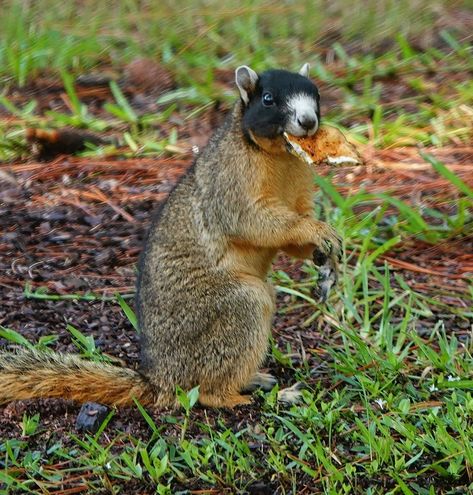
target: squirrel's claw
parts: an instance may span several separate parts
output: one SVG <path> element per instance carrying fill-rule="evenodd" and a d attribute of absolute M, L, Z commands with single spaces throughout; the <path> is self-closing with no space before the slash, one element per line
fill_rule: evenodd
<path fill-rule="evenodd" d="M 331 288 L 336 284 L 337 280 L 337 264 L 331 259 L 327 259 L 326 262 L 319 267 L 319 275 L 316 288 L 314 292 L 319 299 L 322 303 L 326 302 L 329 296 Z"/>
<path fill-rule="evenodd" d="M 331 239 L 326 239 L 324 244 L 313 251 L 313 261 L 316 266 L 318 266 L 318 277 L 317 286 L 314 290 L 315 297 L 322 303 L 326 302 L 329 296 L 331 288 L 336 284 L 338 277 L 338 263 L 341 261 L 343 252 L 342 245 L 342 240 L 334 230 L 333 242 Z"/>

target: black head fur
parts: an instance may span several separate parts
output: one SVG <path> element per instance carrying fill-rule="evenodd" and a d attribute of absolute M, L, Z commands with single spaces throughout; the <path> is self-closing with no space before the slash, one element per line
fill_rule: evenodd
<path fill-rule="evenodd" d="M 274 138 L 281 135 L 284 131 L 287 123 L 291 116 L 291 112 L 287 104 L 290 97 L 302 93 L 313 97 L 317 103 L 316 115 L 320 123 L 320 111 L 319 106 L 320 96 L 317 86 L 309 79 L 302 75 L 284 70 L 273 69 L 260 74 L 253 90 L 247 93 L 249 100 L 244 109 L 242 123 L 243 130 L 246 136 L 249 137 L 249 131 L 256 136 L 267 138 Z M 262 100 L 264 93 L 270 93 L 274 102 L 271 106 L 266 106 Z"/>

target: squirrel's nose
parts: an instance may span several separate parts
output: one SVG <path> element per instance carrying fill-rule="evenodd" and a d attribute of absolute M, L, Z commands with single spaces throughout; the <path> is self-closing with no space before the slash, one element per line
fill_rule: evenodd
<path fill-rule="evenodd" d="M 311 130 L 315 126 L 316 122 L 315 118 L 311 116 L 305 116 L 298 118 L 297 121 L 300 126 L 307 131 Z"/>

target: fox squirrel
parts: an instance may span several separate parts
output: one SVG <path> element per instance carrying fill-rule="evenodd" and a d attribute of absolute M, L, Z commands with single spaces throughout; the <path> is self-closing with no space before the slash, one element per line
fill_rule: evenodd
<path fill-rule="evenodd" d="M 88 361 L 73 355 L 25 350 L 0 353 L 0 403 L 35 397 L 58 397 L 80 401 L 95 401 L 112 405 L 130 405 L 136 399 L 148 406 L 177 406 L 175 390 L 177 385 L 186 390 L 199 385 L 199 402 L 204 406 L 229 408 L 250 402 L 250 396 L 241 394 L 256 387 L 271 388 L 276 382 L 271 375 L 258 372 L 266 354 L 275 304 L 274 289 L 266 279 L 273 259 L 280 249 L 292 256 L 327 264 L 335 273 L 341 248 L 340 238 L 331 226 L 314 218 L 312 194 L 313 179 L 311 167 L 288 152 L 283 133 L 299 136 L 314 135 L 320 122 L 319 91 L 308 77 L 309 65 L 305 64 L 298 74 L 282 70 L 269 70 L 259 75 L 247 66 L 237 67 L 235 77 L 240 97 L 223 126 L 216 132 L 205 149 L 171 193 L 154 220 L 139 265 L 136 304 L 141 335 L 141 368 L 137 371 L 107 364 Z"/>

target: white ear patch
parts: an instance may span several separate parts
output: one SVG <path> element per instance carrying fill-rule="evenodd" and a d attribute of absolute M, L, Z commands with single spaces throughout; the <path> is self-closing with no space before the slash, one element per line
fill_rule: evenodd
<path fill-rule="evenodd" d="M 249 100 L 249 94 L 255 89 L 258 79 L 257 73 L 247 66 L 243 65 L 238 67 L 235 72 L 235 80 L 240 93 L 241 97 L 245 104 L 248 104 Z"/>
<path fill-rule="evenodd" d="M 299 74 L 307 78 L 309 77 L 310 66 L 309 63 L 305 63 L 301 68 L 299 71 Z"/>

